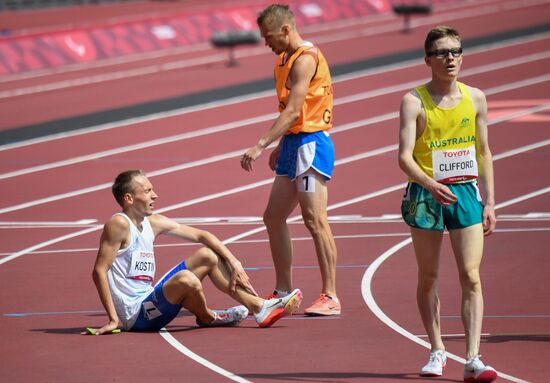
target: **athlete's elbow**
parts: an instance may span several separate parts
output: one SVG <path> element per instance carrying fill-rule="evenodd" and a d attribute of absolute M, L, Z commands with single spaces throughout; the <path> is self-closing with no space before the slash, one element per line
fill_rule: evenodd
<path fill-rule="evenodd" d="M 98 283 L 100 278 L 100 274 L 98 270 L 94 266 L 94 270 L 93 268 L 91 275 L 92 280 L 96 286 Z"/>
<path fill-rule="evenodd" d="M 399 153 L 397 160 L 399 168 L 403 171 L 406 171 L 408 168 L 407 163 L 408 157 L 402 153 Z"/>
<path fill-rule="evenodd" d="M 95 285 L 98 285 L 102 279 L 102 278 L 106 278 L 106 271 L 102 270 L 100 267 L 96 266 L 94 266 L 94 267 L 91 274 L 92 279 Z"/>
<path fill-rule="evenodd" d="M 292 123 L 293 123 L 299 118 L 300 114 L 300 110 L 297 109 L 289 106 L 284 111 L 288 120 Z"/>

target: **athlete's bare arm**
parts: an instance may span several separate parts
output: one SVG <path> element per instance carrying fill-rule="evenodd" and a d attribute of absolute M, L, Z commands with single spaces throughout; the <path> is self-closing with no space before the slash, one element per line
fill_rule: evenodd
<path fill-rule="evenodd" d="M 116 256 L 119 249 L 124 248 L 128 241 L 130 226 L 128 221 L 123 216 L 115 215 L 105 224 L 100 240 L 100 244 L 97 257 L 94 266 L 92 276 L 98 292 L 101 302 L 107 313 L 109 320 L 105 326 L 96 331 L 97 335 L 110 332 L 121 324 L 115 309 L 109 287 L 107 273 L 111 266 Z"/>
<path fill-rule="evenodd" d="M 479 175 L 485 197 L 483 215 L 483 225 L 485 235 L 489 235 L 494 231 L 496 224 L 494 185 L 494 178 L 492 154 L 489 147 L 488 138 L 487 115 L 487 105 L 486 98 L 483 92 L 476 88 L 470 88 L 472 99 L 477 111 L 476 120 L 476 149 L 477 161 L 479 165 Z"/>

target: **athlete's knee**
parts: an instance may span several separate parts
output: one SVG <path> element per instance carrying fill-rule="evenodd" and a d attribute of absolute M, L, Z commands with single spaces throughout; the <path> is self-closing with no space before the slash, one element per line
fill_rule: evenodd
<path fill-rule="evenodd" d="M 479 271 L 480 270 L 474 269 L 464 271 L 459 274 L 460 282 L 463 290 L 468 291 L 477 292 L 481 291 L 481 281 Z"/>
<path fill-rule="evenodd" d="M 438 279 L 438 274 L 437 270 L 430 270 L 428 271 L 424 271 L 419 273 L 418 278 L 418 289 L 422 292 L 430 292 L 436 287 Z"/>
<path fill-rule="evenodd" d="M 177 284 L 179 288 L 186 290 L 197 291 L 202 291 L 202 284 L 199 278 L 195 274 L 188 270 L 182 270 L 175 274 L 172 278 L 173 282 Z"/>
<path fill-rule="evenodd" d="M 274 209 L 269 207 L 264 211 L 263 217 L 263 221 L 267 228 L 268 227 L 273 227 L 278 226 L 285 225 L 287 217 L 281 214 Z"/>
<path fill-rule="evenodd" d="M 328 228 L 328 220 L 325 214 L 317 214 L 312 211 L 306 210 L 302 212 L 302 216 L 304 221 L 304 223 L 307 228 L 313 235 L 326 232 Z"/>
<path fill-rule="evenodd" d="M 211 249 L 207 247 L 202 247 L 202 248 L 198 250 L 195 254 L 195 256 L 199 259 L 197 259 L 199 266 L 204 266 L 210 269 L 211 268 L 217 265 L 219 259 L 216 253 Z"/>

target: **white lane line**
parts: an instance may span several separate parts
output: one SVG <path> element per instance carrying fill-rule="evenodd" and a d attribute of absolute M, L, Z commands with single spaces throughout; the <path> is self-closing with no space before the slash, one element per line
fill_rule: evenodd
<path fill-rule="evenodd" d="M 395 186 L 354 198 L 332 205 L 327 208 L 328 211 L 369 199 L 398 190 L 402 190 L 406 184 L 401 184 Z M 187 348 L 171 335 L 167 336 L 168 332 L 164 329 L 158 332 L 167 342 L 188 357 L 209 368 L 209 366 L 202 362 L 206 360 L 199 356 Z M 234 236 L 222 241 L 226 245 L 265 230 L 265 225 Z M 414 341 L 426 347 L 430 348 L 430 344 L 407 332 Z M 525 382 L 504 373 L 499 372 L 499 377 L 506 378 L 515 382 Z M 392 248 L 398 250 L 413 241 L 408 238 Z M 301 215 L 297 215 L 288 219 L 287 222 L 292 222 L 302 219 Z M 464 363 L 467 361 L 447 352 L 451 359 L 457 358 Z M 401 327 L 397 325 L 386 316 L 390 322 L 397 326 L 394 330 Z M 372 266 L 367 269 L 367 274 Z M 380 309 L 380 314 L 385 315 Z M 392 254 L 388 250 L 389 255 L 387 257 Z M 373 275 L 378 265 L 372 273 Z M 369 292 L 370 290 L 370 280 L 369 282 Z M 362 292 L 363 290 L 363 282 L 362 284 Z M 373 298 L 374 305 L 376 303 Z M 529 194 L 534 195 L 534 193 Z"/>
<path fill-rule="evenodd" d="M 233 380 L 243 382 L 248 382 L 245 380 L 236 380 L 243 379 L 228 371 L 225 370 L 201 357 L 186 347 L 182 344 L 163 328 L 159 333 L 165 340 L 179 351 L 194 360 L 208 368 Z M 47 241 L 41 243 L 20 251 L 0 260 L 0 265 L 33 251 L 67 239 L 72 238 L 99 230 L 103 226 L 97 225 L 98 226 L 83 230 Z M 405 184 L 403 183 L 360 196 L 335 204 L 329 206 L 327 210 L 331 210 L 351 204 L 352 204 L 402 189 Z M 261 231 L 266 227 L 260 227 L 260 228 L 248 231 L 239 235 L 226 239 L 223 243 L 230 243 Z M 289 222 L 300 220 L 302 216 L 298 215 L 289 219 Z M 502 378 L 506 375 L 501 374 Z"/>
<path fill-rule="evenodd" d="M 0 208 L 0 214 L 25 209 L 31 207 L 93 192 L 109 188 L 112 183 L 105 183 L 93 186 L 69 192 L 59 194 L 15 205 Z M 149 177 L 166 174 L 198 166 L 209 164 L 241 155 L 246 149 L 239 150 L 175 166 L 148 172 Z M 398 117 L 398 111 L 373 117 L 343 125 L 332 129 L 333 134 L 393 119 Z M 514 112 L 508 115 L 489 121 L 488 125 L 491 125 L 520 117 L 543 111 L 550 108 L 550 104 L 548 104 Z M 386 147 L 367 152 L 354 156 L 348 157 L 348 161 L 365 156 L 370 157 L 373 153 L 378 154 L 397 149 L 397 145 L 391 145 Z M 548 139 L 531 145 L 530 148 L 533 149 L 548 145 Z M 514 155 L 513 151 L 510 151 L 508 155 Z M 517 148 L 522 152 L 524 148 Z"/>
<path fill-rule="evenodd" d="M 426 348 L 431 349 L 431 345 L 403 328 L 390 318 L 381 310 L 373 296 L 371 285 L 375 273 L 384 261 L 412 242 L 412 238 L 410 237 L 393 246 L 381 255 L 368 267 L 363 276 L 361 283 L 361 289 L 362 295 L 369 309 L 386 325 L 401 335 Z M 497 209 L 521 202 L 530 198 L 534 198 L 544 194 L 550 192 L 550 186 L 542 189 L 534 191 L 496 205 L 494 209 Z M 517 378 L 499 371 L 498 372 L 499 378 L 506 379 L 518 383 L 528 383 L 527 381 Z M 463 364 L 467 363 L 465 359 L 446 351 L 448 357 Z"/>
<path fill-rule="evenodd" d="M 206 128 L 147 141 L 62 160 L 0 174 L 0 180 L 71 165 L 106 157 L 143 149 L 209 135 L 274 120 L 279 113 L 270 113 L 262 115 L 218 125 Z M 427 82 L 429 77 L 408 82 L 363 92 L 348 96 L 336 98 L 334 102 L 335 106 L 339 106 L 393 93 L 412 89 L 420 83 Z M 550 58 L 550 51 L 502 61 L 494 64 L 486 65 L 464 70 L 461 76 L 462 78 L 501 69 Z M 504 92 L 545 82 L 550 81 L 550 74 L 513 82 L 499 87 L 489 88 L 484 92 L 488 95 Z"/>
<path fill-rule="evenodd" d="M 254 183 L 230 189 L 198 198 L 171 205 L 157 210 L 158 213 L 161 213 L 214 199 L 223 197 L 266 185 L 272 182 L 273 178 L 269 178 Z M 0 265 L 36 250 L 64 240 L 93 232 L 102 228 L 102 225 L 95 225 L 95 226 L 78 231 L 74 233 L 59 237 L 37 244 L 14 253 L 0 260 Z M 395 185 L 345 201 L 332 205 L 328 207 L 328 211 L 344 206 L 402 189 L 406 186 L 406 182 Z M 534 145 L 528 145 L 505 153 L 494 155 L 493 160 L 495 161 L 532 150 Z M 227 244 L 242 238 L 264 230 L 266 227 L 261 227 L 245 233 L 246 234 L 227 239 Z M 550 191 L 550 186 L 534 192 L 538 196 Z M 335 166 L 348 163 L 348 157 L 340 160 L 335 161 Z M 292 222 L 298 220 L 300 216 L 295 216 L 287 222 Z M 502 207 L 502 204 L 497 204 L 496 208 Z M 526 199 L 531 197 L 517 197 Z M 545 140 L 550 144 L 549 140 Z M 363 158 L 369 157 L 365 155 Z"/>
<path fill-rule="evenodd" d="M 523 201 L 532 198 L 545 194 L 549 192 L 550 192 L 550 186 L 547 187 L 524 195 L 498 204 L 496 204 L 495 209 L 497 209 L 509 206 Z"/>
<path fill-rule="evenodd" d="M 260 181 L 226 190 L 179 203 L 164 207 L 156 210 L 157 213 L 162 213 L 180 208 L 185 207 L 234 194 L 255 188 L 267 185 L 273 182 L 273 177 Z M 95 225 L 93 227 L 78 231 L 74 233 L 37 244 L 12 254 L 11 255 L 0 260 L 0 265 L 29 253 L 33 251 L 50 245 L 56 243 L 61 242 L 67 239 L 86 234 L 99 230 L 104 226 L 101 225 Z M 347 158 L 335 161 L 335 166 L 342 164 L 348 163 Z M 399 184 L 398 187 L 404 187 L 404 184 Z M 368 155 L 362 158 L 370 157 Z"/>
<path fill-rule="evenodd" d="M 110 188 L 113 183 L 109 182 L 89 187 L 34 200 L 19 204 L 6 207 L 0 209 L 0 214 L 19 210 L 72 197 L 79 196 L 101 190 Z M 243 148 L 238 150 L 215 156 L 174 166 L 153 171 L 147 172 L 149 177 L 153 177 L 204 165 L 210 164 L 227 159 L 236 157 L 241 155 L 245 152 L 247 148 Z M 352 129 L 371 125 L 398 117 L 398 112 L 388 114 L 358 121 L 343 125 L 337 128 L 332 129 L 332 134 L 334 134 Z M 377 149 L 353 156 L 347 158 L 352 161 L 357 158 L 363 158 L 393 150 L 398 147 L 395 145 Z M 276 145 L 273 143 L 270 147 Z"/>
<path fill-rule="evenodd" d="M 219 133 L 225 131 L 273 120 L 277 117 L 278 113 L 269 113 L 261 116 L 235 121 L 214 126 L 207 128 L 160 138 L 120 147 L 80 156 L 68 159 L 23 169 L 11 172 L 0 174 L 0 180 L 57 168 L 76 164 L 97 159 L 143 149 L 149 149 L 153 147 L 166 144 L 195 138 L 207 135 Z"/>
<path fill-rule="evenodd" d="M 393 232 L 391 233 L 365 234 L 334 235 L 334 239 L 341 240 L 349 240 L 358 239 L 377 238 L 400 237 L 409 237 L 411 232 Z M 97 253 L 97 247 L 92 248 L 76 248 L 68 249 L 64 248 L 29 252 L 28 255 L 44 255 L 53 254 L 90 252 Z M 517 228 L 495 229 L 494 234 L 503 233 L 522 233 L 529 232 L 533 233 L 550 231 L 550 227 L 534 227 L 530 228 Z M 187 242 L 159 244 L 154 248 L 168 248 L 191 247 L 199 247 L 201 244 Z M 266 238 L 262 239 L 238 240 L 231 243 L 235 244 L 250 244 L 267 243 L 270 241 Z M 290 241 L 297 242 L 312 241 L 312 237 L 293 237 Z M 290 223 L 291 224 L 303 225 L 302 221 L 298 220 Z M 11 255 L 9 251 L 4 253 L 0 253 L 0 257 Z M 245 267 L 246 270 L 257 269 L 252 267 Z M 402 218 L 398 221 L 392 222 L 402 224 Z M 370 224 L 376 221 L 369 221 Z M 343 222 L 347 224 L 352 222 Z M 339 267 L 347 267 L 345 266 L 336 266 Z M 194 225 L 199 226 L 200 224 Z"/>
<path fill-rule="evenodd" d="M 168 206 L 157 210 L 158 213 L 161 213 L 214 199 L 223 197 L 266 185 L 272 182 L 273 178 L 269 178 L 257 182 L 230 189 L 191 200 Z M 64 240 L 96 231 L 102 228 L 101 224 L 96 226 L 82 230 L 28 247 L 0 260 L 0 265 L 36 250 Z M 407 183 L 402 183 L 370 193 L 336 204 L 329 206 L 328 211 L 352 203 L 358 202 L 404 188 Z M 512 150 L 511 151 L 493 156 L 494 161 L 514 155 L 520 154 L 526 151 L 533 150 L 534 144 Z M 349 157 L 335 161 L 335 167 L 344 164 L 349 163 Z M 379 149 L 364 153 L 361 159 L 374 155 L 373 153 L 379 151 Z M 262 231 L 263 227 L 249 232 L 246 236 Z M 226 240 L 232 242 L 241 238 L 234 237 Z"/>
<path fill-rule="evenodd" d="M 49 227 L 57 227 L 61 226 L 66 227 L 70 227 L 88 225 L 98 222 L 96 219 L 81 219 L 76 221 L 9 221 L 11 222 L 4 221 L 0 221 L 0 228 L 11 227 L 18 227 L 22 226 L 29 227 L 42 227 L 40 228 Z"/>
<path fill-rule="evenodd" d="M 272 97 L 275 91 L 269 90 L 231 98 L 225 100 L 208 102 L 194 106 L 175 109 L 170 111 L 154 113 L 144 116 L 106 123 L 69 132 L 65 132 L 19 142 L 11 144 L 0 145 L 0 151 L 7 150 L 58 139 L 76 136 L 89 133 L 93 133 L 101 131 L 170 117 L 179 116 L 197 111 L 202 111 L 223 106 L 227 106 L 267 97 Z M 423 59 L 416 59 L 401 63 L 389 65 L 373 69 L 363 70 L 345 75 L 337 76 L 333 77 L 333 83 L 354 80 L 360 78 L 410 67 L 414 65 L 422 65 Z M 526 43 L 550 36 L 550 33 L 546 33 L 539 36 L 515 39 L 502 43 L 492 43 L 480 46 L 470 51 L 473 53 L 480 53 L 485 54 L 489 51 Z M 534 54 L 519 58 L 515 58 L 510 61 L 512 65 L 518 65 L 542 59 L 546 57 L 544 52 Z M 484 70 L 489 71 L 500 69 L 505 67 L 507 60 L 499 63 L 483 65 Z M 475 68 L 462 70 L 462 77 L 467 76 L 470 70 L 472 74 L 478 74 Z M 423 81 L 427 81 L 427 79 L 420 79 L 418 82 L 410 83 L 412 87 Z"/>
<path fill-rule="evenodd" d="M 96 231 L 102 228 L 104 225 L 95 225 L 95 226 L 62 236 L 45 241 L 29 247 L 22 250 L 14 253 L 4 258 L 0 259 L 0 265 L 1 265 L 29 253 L 56 243 L 62 242 L 68 239 L 73 238 Z"/>
<path fill-rule="evenodd" d="M 180 352 L 196 362 L 213 371 L 231 380 L 242 383 L 253 383 L 231 372 L 224 369 L 195 353 L 181 343 L 175 338 L 163 327 L 159 332 L 162 338 L 166 340 L 170 345 Z"/>
<path fill-rule="evenodd" d="M 270 113 L 257 116 L 180 134 L 169 136 L 134 144 L 62 160 L 0 174 L 0 180 L 76 164 L 101 158 L 166 144 L 204 136 L 273 120 L 277 117 L 278 113 Z M 337 98 L 334 102 L 335 106 L 343 105 L 414 88 L 420 83 L 427 82 L 430 78 L 425 78 L 396 85 L 362 92 L 349 96 Z M 471 68 L 463 71 L 462 78 L 478 74 L 536 61 L 550 57 L 550 51 L 507 60 L 498 63 Z M 503 85 L 486 89 L 485 94 L 491 95 L 542 83 L 550 80 L 550 74 L 547 74 L 513 82 Z M 178 110 L 151 115 L 147 117 L 158 115 L 152 120 L 166 118 L 159 116 L 165 113 L 170 117 L 176 115 Z M 125 121 L 125 124 L 138 123 L 139 118 Z"/>

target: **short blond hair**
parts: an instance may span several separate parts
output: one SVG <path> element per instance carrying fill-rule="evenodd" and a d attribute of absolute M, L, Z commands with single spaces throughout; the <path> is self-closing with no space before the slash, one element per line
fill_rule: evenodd
<path fill-rule="evenodd" d="M 257 23 L 260 28 L 265 22 L 269 22 L 271 26 L 277 28 L 281 26 L 286 23 L 290 24 L 295 29 L 295 18 L 293 13 L 290 9 L 288 5 L 282 4 L 271 4 L 258 14 Z"/>

